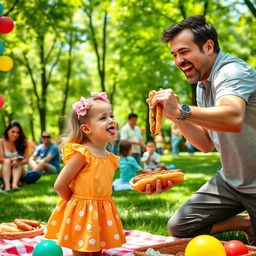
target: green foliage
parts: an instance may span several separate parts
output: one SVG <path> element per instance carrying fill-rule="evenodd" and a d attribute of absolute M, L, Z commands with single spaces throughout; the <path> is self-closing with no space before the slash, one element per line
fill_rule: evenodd
<path fill-rule="evenodd" d="M 15 22 L 15 28 L 10 34 L 0 36 L 5 46 L 4 54 L 13 57 L 15 65 L 11 71 L 0 73 L 1 84 L 0 93 L 5 96 L 6 102 L 4 109 L 0 109 L 0 133 L 11 119 L 18 119 L 24 127 L 27 135 L 31 138 L 34 133 L 37 138 L 44 127 L 56 136 L 60 134 L 59 120 L 66 117 L 69 113 L 73 102 L 79 99 L 81 95 L 88 96 L 90 91 L 101 91 L 103 83 L 112 101 L 116 118 L 121 127 L 127 120 L 127 114 L 132 111 L 139 114 L 139 125 L 148 126 L 148 107 L 145 102 L 149 89 L 172 88 L 179 95 L 181 102 L 192 104 L 194 99 L 194 87 L 188 84 L 184 76 L 174 65 L 168 45 L 164 45 L 161 41 L 161 33 L 166 28 L 188 16 L 202 14 L 215 26 L 219 34 L 221 49 L 245 60 L 256 68 L 256 24 L 253 9 L 249 10 L 247 5 L 249 1 L 190 0 L 186 1 L 177 0 L 173 1 L 113 0 L 96 1 L 82 0 L 42 0 L 30 1 L 20 0 L 9 15 Z M 6 11 L 10 9 L 15 0 L 2 1 Z M 104 34 L 104 18 L 106 14 L 106 30 Z M 71 72 L 68 78 L 69 67 Z M 65 90 L 68 84 L 69 90 Z M 97 43 L 97 53 L 95 43 Z"/>

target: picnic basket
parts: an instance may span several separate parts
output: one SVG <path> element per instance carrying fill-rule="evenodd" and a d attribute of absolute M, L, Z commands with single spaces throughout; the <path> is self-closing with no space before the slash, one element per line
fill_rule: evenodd
<path fill-rule="evenodd" d="M 0 232 L 0 239 L 14 240 L 24 238 L 30 238 L 34 237 L 38 235 L 42 235 L 44 232 L 44 226 L 41 225 L 41 226 L 31 231 L 13 232 Z"/>
<path fill-rule="evenodd" d="M 159 252 L 162 254 L 168 254 L 178 256 L 184 256 L 185 249 L 188 243 L 191 239 L 181 239 L 183 240 L 172 241 L 174 242 L 169 242 L 151 246 L 137 248 L 134 252 L 135 256 L 150 256 L 150 255 L 146 253 L 147 249 L 150 248 L 154 249 L 154 250 Z M 249 250 L 249 253 L 245 255 L 247 256 L 256 256 L 256 247 L 251 246 L 247 246 Z M 224 244 L 226 242 L 224 241 L 220 241 Z"/>

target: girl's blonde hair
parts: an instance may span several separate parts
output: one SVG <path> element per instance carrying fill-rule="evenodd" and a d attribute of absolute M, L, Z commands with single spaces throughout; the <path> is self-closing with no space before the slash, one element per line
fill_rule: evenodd
<path fill-rule="evenodd" d="M 80 125 L 86 122 L 86 119 L 87 115 L 85 116 L 80 116 L 78 119 L 78 116 L 75 110 L 72 110 L 69 117 L 69 121 L 68 126 L 65 132 L 61 137 L 61 141 L 60 148 L 62 148 L 65 144 L 70 143 L 84 144 L 85 142 L 89 141 L 89 140 L 85 133 L 80 129 Z"/>

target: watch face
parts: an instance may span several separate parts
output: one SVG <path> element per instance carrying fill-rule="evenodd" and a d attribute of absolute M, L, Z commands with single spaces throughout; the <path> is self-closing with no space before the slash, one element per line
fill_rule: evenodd
<path fill-rule="evenodd" d="M 184 103 L 181 107 L 184 112 L 189 113 L 191 112 L 190 107 L 188 105 L 184 105 Z"/>

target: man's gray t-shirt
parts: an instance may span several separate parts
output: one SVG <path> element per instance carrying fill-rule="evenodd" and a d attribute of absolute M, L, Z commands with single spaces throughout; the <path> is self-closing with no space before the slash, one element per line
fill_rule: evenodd
<path fill-rule="evenodd" d="M 197 89 L 197 105 L 203 107 L 210 107 L 215 105 L 216 101 L 219 98 L 225 95 L 235 95 L 244 99 L 247 104 L 245 113 L 245 117 L 242 129 L 239 133 L 227 132 L 222 132 L 208 131 L 215 145 L 216 149 L 220 152 L 222 168 L 221 167 L 220 173 L 223 179 L 231 186 L 241 192 L 252 194 L 256 194 L 256 71 L 245 62 L 229 54 L 225 55 L 220 51 L 216 59 L 208 81 L 204 84 L 198 82 Z"/>

